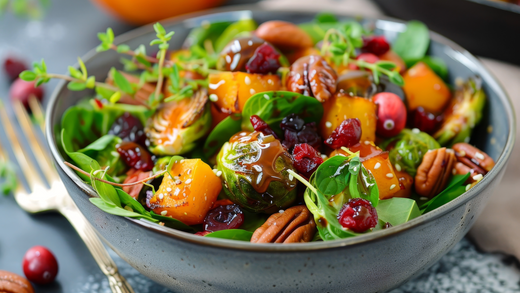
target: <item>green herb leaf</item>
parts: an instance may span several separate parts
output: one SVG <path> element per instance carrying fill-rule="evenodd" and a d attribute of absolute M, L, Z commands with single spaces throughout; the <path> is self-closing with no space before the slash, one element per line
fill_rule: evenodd
<path fill-rule="evenodd" d="M 251 19 L 242 19 L 228 26 L 222 33 L 215 43 L 214 51 L 218 53 L 222 51 L 226 45 L 239 35 L 245 33 L 250 32 L 256 29 L 257 25 L 255 21 Z"/>
<path fill-rule="evenodd" d="M 125 44 L 122 44 L 117 46 L 117 52 L 120 53 L 125 53 L 131 50 L 129 46 Z"/>
<path fill-rule="evenodd" d="M 33 81 L 37 78 L 37 74 L 32 71 L 28 70 L 24 70 L 26 71 L 21 72 L 19 76 L 22 80 L 27 81 Z"/>
<path fill-rule="evenodd" d="M 112 68 L 111 72 L 114 80 L 114 82 L 117 86 L 119 88 L 124 92 L 130 94 L 134 94 L 135 92 L 131 84 L 126 77 L 117 70 L 114 68 Z"/>
<path fill-rule="evenodd" d="M 70 82 L 67 84 L 67 88 L 70 90 L 75 91 L 81 91 L 85 89 L 86 89 L 86 87 L 85 83 L 81 82 Z"/>
<path fill-rule="evenodd" d="M 394 226 L 404 223 L 408 221 L 421 215 L 421 211 L 419 209 L 415 200 L 407 198 L 399 198 L 395 197 L 393 198 L 379 201 L 379 204 L 376 209 L 379 219 L 385 222 L 388 222 Z"/>
<path fill-rule="evenodd" d="M 424 57 L 428 49 L 430 40 L 429 33 L 427 26 L 423 23 L 418 21 L 410 21 L 407 23 L 407 27 L 405 31 L 399 34 L 396 40 L 392 46 L 393 51 L 394 51 L 404 60 L 418 60 Z"/>
<path fill-rule="evenodd" d="M 338 20 L 334 14 L 326 12 L 323 12 L 316 15 L 314 21 L 318 23 L 337 23 L 338 21 Z"/>
<path fill-rule="evenodd" d="M 457 175 L 453 176 L 448 185 L 444 190 L 429 201 L 422 205 L 421 204 L 421 209 L 423 214 L 431 211 L 453 200 L 464 193 L 465 193 L 466 189 L 464 182 L 470 177 L 470 172 L 465 175 Z"/>
<path fill-rule="evenodd" d="M 225 230 L 222 230 L 210 233 L 204 236 L 204 237 L 215 238 L 227 239 L 234 240 L 245 241 L 249 242 L 252 238 L 253 232 L 248 231 L 239 229 L 229 229 Z"/>
<path fill-rule="evenodd" d="M 152 222 L 158 222 L 158 220 L 151 218 L 153 217 L 148 217 L 133 211 L 130 211 L 110 202 L 105 201 L 101 198 L 89 198 L 90 202 L 105 212 L 110 214 L 120 216 L 134 218 L 142 218 L 148 220 Z"/>

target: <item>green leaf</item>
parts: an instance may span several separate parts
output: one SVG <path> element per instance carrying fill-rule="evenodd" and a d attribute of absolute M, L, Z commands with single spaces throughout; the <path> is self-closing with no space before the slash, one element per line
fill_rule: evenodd
<path fill-rule="evenodd" d="M 270 215 L 258 213 L 251 212 L 246 210 L 243 210 L 244 217 L 244 221 L 241 227 L 240 228 L 247 231 L 253 232 L 257 229 L 264 224 Z"/>
<path fill-rule="evenodd" d="M 117 52 L 120 53 L 125 53 L 131 50 L 129 46 L 125 44 L 122 44 L 117 46 Z"/>
<path fill-rule="evenodd" d="M 107 213 L 119 216 L 134 218 L 139 218 L 137 219 L 143 218 L 153 222 L 158 222 L 158 220 L 143 215 L 132 211 L 130 211 L 110 202 L 107 202 L 101 198 L 90 198 L 89 201 L 100 209 Z"/>
<path fill-rule="evenodd" d="M 233 114 L 227 117 L 218 124 L 211 132 L 205 142 L 203 148 L 204 152 L 208 158 L 215 154 L 230 138 L 241 130 L 241 114 Z"/>
<path fill-rule="evenodd" d="M 114 68 L 113 67 L 111 71 L 114 82 L 118 88 L 119 88 L 124 92 L 130 94 L 134 94 L 134 89 L 133 89 L 131 84 L 126 77 L 117 70 Z"/>
<path fill-rule="evenodd" d="M 5 195 L 15 191 L 18 185 L 17 175 L 15 166 L 9 161 L 6 161 L 0 160 L 0 192 Z"/>
<path fill-rule="evenodd" d="M 203 24 L 202 26 L 192 29 L 187 37 L 183 46 L 187 48 L 199 47 L 199 48 L 203 47 L 205 42 L 209 42 L 213 45 L 217 39 L 221 36 L 224 31 L 231 24 L 228 20 L 223 22 L 216 22 Z M 219 54 L 219 51 L 215 52 Z"/>
<path fill-rule="evenodd" d="M 204 237 L 215 238 L 227 239 L 234 240 L 245 241 L 249 242 L 252 238 L 253 232 L 248 231 L 239 229 L 229 229 L 225 230 L 222 230 L 210 233 L 204 236 Z"/>
<path fill-rule="evenodd" d="M 395 197 L 393 198 L 379 201 L 379 204 L 376 208 L 379 219 L 385 222 L 389 222 L 393 226 L 395 226 L 406 222 L 421 215 L 421 211 L 419 209 L 415 200 L 407 198 L 401 198 Z"/>
<path fill-rule="evenodd" d="M 389 76 L 390 81 L 395 84 L 402 87 L 405 84 L 404 81 L 403 77 L 398 73 L 400 72 L 392 72 Z"/>
<path fill-rule="evenodd" d="M 453 176 L 448 185 L 444 190 L 429 201 L 422 205 L 421 204 L 421 209 L 423 213 L 427 213 L 453 200 L 464 193 L 465 193 L 466 189 L 464 182 L 470 177 L 470 172 L 465 175 L 457 175 Z"/>
<path fill-rule="evenodd" d="M 151 217 L 151 214 L 135 199 L 127 193 L 121 189 L 117 188 L 116 191 L 119 197 L 122 204 L 122 205 L 130 207 L 133 211 L 142 215 L 146 216 Z"/>
<path fill-rule="evenodd" d="M 82 79 L 82 74 L 79 70 L 72 66 L 69 66 L 68 69 L 71 76 L 77 79 Z"/>
<path fill-rule="evenodd" d="M 158 35 L 165 35 L 166 33 L 166 32 L 163 26 L 158 22 L 154 24 L 153 27 L 158 37 L 160 36 Z"/>
<path fill-rule="evenodd" d="M 111 95 L 109 99 L 110 103 L 115 104 L 113 103 L 117 103 L 120 99 L 122 95 L 121 96 L 121 92 L 117 91 L 118 92 L 115 92 Z"/>
<path fill-rule="evenodd" d="M 79 56 L 78 58 L 78 63 L 80 67 L 82 75 L 82 80 L 86 80 L 88 76 L 86 67 L 83 61 Z"/>
<path fill-rule="evenodd" d="M 347 186 L 347 179 L 350 174 L 349 169 L 348 158 L 341 156 L 333 156 L 327 160 L 319 166 L 315 173 L 315 180 L 317 189 L 325 195 L 332 196 L 341 193 Z"/>
<path fill-rule="evenodd" d="M 387 70 L 394 70 L 392 69 L 396 68 L 396 64 L 394 62 L 382 60 L 380 61 L 378 61 L 374 64 L 381 68 L 383 68 Z"/>
<path fill-rule="evenodd" d="M 252 19 L 242 19 L 230 25 L 221 33 L 220 37 L 216 40 L 214 48 L 215 52 L 221 52 L 227 44 L 231 42 L 235 38 L 239 35 L 245 32 L 251 32 L 257 28 L 256 22 Z"/>
<path fill-rule="evenodd" d="M 408 68 L 410 68 L 414 65 L 419 62 L 423 62 L 424 63 L 429 67 L 440 77 L 445 80 L 447 79 L 448 75 L 448 68 L 444 60 L 438 57 L 432 56 L 425 56 L 424 58 L 418 59 L 406 60 L 406 64 Z"/>
<path fill-rule="evenodd" d="M 110 99 L 115 92 L 109 89 L 107 89 L 103 87 L 95 87 L 95 90 L 99 97 L 100 97 L 103 99 L 110 100 Z"/>
<path fill-rule="evenodd" d="M 407 23 L 407 27 L 405 31 L 399 34 L 396 40 L 392 46 L 393 51 L 395 51 L 403 60 L 415 59 L 417 60 L 422 58 L 425 56 L 428 49 L 430 40 L 429 33 L 427 26 L 423 23 L 419 21 L 410 21 Z"/>
<path fill-rule="evenodd" d="M 81 91 L 85 89 L 86 89 L 86 84 L 82 82 L 70 82 L 67 84 L 67 88 L 73 91 Z"/>
<path fill-rule="evenodd" d="M 33 81 L 37 78 L 37 74 L 32 71 L 28 70 L 24 70 L 26 71 L 21 72 L 19 76 L 22 80 L 27 81 Z"/>
<path fill-rule="evenodd" d="M 318 23 L 337 23 L 338 21 L 338 20 L 334 14 L 326 12 L 323 12 L 316 15 L 314 20 Z"/>
<path fill-rule="evenodd" d="M 87 78 L 86 83 L 85 83 L 87 88 L 91 89 L 95 87 L 96 83 L 95 77 L 93 76 L 91 76 Z"/>
<path fill-rule="evenodd" d="M 165 226 L 175 229 L 188 232 L 198 232 L 196 231 L 198 230 L 193 227 L 189 226 L 178 220 L 173 218 L 160 215 L 157 214 L 152 211 L 150 213 L 153 218 L 165 224 Z"/>

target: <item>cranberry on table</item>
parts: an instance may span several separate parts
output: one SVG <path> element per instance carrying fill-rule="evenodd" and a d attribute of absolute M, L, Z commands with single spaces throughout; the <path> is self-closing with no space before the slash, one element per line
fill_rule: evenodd
<path fill-rule="evenodd" d="M 228 229 L 236 229 L 240 228 L 244 221 L 244 215 L 240 207 L 236 204 L 231 204 L 229 205 L 222 205 L 210 210 L 207 214 L 204 220 L 204 227 L 205 231 L 213 232 Z"/>
<path fill-rule="evenodd" d="M 27 251 L 23 259 L 23 270 L 25 275 L 30 281 L 40 285 L 44 285 L 52 282 L 56 277 L 58 273 L 58 264 L 56 259 L 54 255 L 49 250 L 42 246 L 34 246 Z"/>
<path fill-rule="evenodd" d="M 282 143 L 285 148 L 290 149 L 296 145 L 301 143 L 305 143 L 311 145 L 314 149 L 319 149 L 322 140 L 317 131 L 317 125 L 313 122 L 305 124 L 304 120 L 298 116 L 294 114 L 290 114 L 282 119 L 280 126 L 284 132 L 284 139 Z"/>
<path fill-rule="evenodd" d="M 435 132 L 440 125 L 442 121 L 442 115 L 437 116 L 427 111 L 423 107 L 419 107 L 414 110 L 410 112 L 409 122 L 408 123 L 411 128 L 417 128 L 421 131 L 431 134 Z"/>
<path fill-rule="evenodd" d="M 144 128 L 140 120 L 136 117 L 127 112 L 126 112 L 117 119 L 112 125 L 108 133 L 120 137 L 124 141 L 134 142 L 139 144 L 145 146 L 146 139 L 146 135 L 144 131 Z"/>
<path fill-rule="evenodd" d="M 6 74 L 7 74 L 11 81 L 13 81 L 18 78 L 19 74 L 25 70 L 27 70 L 26 64 L 21 60 L 13 57 L 9 57 L 4 60 L 3 67 Z"/>
<path fill-rule="evenodd" d="M 279 60 L 281 56 L 273 46 L 267 43 L 264 43 L 258 47 L 255 51 L 253 56 L 249 60 L 245 67 L 248 73 L 257 73 L 261 74 L 276 73 L 281 66 L 280 62 Z"/>
<path fill-rule="evenodd" d="M 36 97 L 40 101 L 42 100 L 44 92 L 42 87 L 35 87 L 35 81 L 28 82 L 18 78 L 12 84 L 10 88 L 9 95 L 12 102 L 17 100 L 21 102 L 27 109 L 29 98 L 32 96 Z"/>
<path fill-rule="evenodd" d="M 361 126 L 361 121 L 357 118 L 348 118 L 341 123 L 332 133 L 329 138 L 325 139 L 325 144 L 334 149 L 337 149 L 343 147 L 350 147 L 356 145 L 360 140 L 362 131 Z"/>
<path fill-rule="evenodd" d="M 272 135 L 276 138 L 278 138 L 276 134 L 265 121 L 258 116 L 257 115 L 253 115 L 250 117 L 250 121 L 252 125 L 254 130 L 257 131 L 261 132 L 265 135 Z"/>
<path fill-rule="evenodd" d="M 343 207 L 340 212 L 338 216 L 339 223 L 345 228 L 349 229 L 357 233 L 361 233 L 373 228 L 377 225 L 378 221 L 378 217 L 376 209 L 372 205 L 370 201 L 363 199 L 359 198 L 355 198 L 349 200 Z"/>
<path fill-rule="evenodd" d="M 297 171 L 301 174 L 307 178 L 309 178 L 324 161 L 320 155 L 311 145 L 304 143 L 298 144 L 294 147 L 293 152 L 294 166 Z"/>
<path fill-rule="evenodd" d="M 123 142 L 117 146 L 117 150 L 121 157 L 128 166 L 135 169 L 145 171 L 149 171 L 153 169 L 154 163 L 150 154 L 145 148 L 133 142 Z"/>
<path fill-rule="evenodd" d="M 385 92 L 374 95 L 373 100 L 377 107 L 377 119 L 376 132 L 378 135 L 386 138 L 394 136 L 400 133 L 406 124 L 407 114 L 406 107 L 400 97 L 393 93 Z"/>
<path fill-rule="evenodd" d="M 371 36 L 367 37 L 364 37 L 363 40 L 362 52 L 371 53 L 375 55 L 379 56 L 384 54 L 390 50 L 390 44 L 389 44 L 384 36 Z"/>

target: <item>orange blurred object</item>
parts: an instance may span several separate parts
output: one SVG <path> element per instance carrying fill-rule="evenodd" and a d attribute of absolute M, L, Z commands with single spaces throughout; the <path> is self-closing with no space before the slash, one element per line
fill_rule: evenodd
<path fill-rule="evenodd" d="M 223 3 L 225 0 L 148 0 L 92 0 L 95 3 L 117 17 L 127 22 L 137 25 L 141 25 L 151 23 L 171 17 L 192 12 L 213 8 Z"/>

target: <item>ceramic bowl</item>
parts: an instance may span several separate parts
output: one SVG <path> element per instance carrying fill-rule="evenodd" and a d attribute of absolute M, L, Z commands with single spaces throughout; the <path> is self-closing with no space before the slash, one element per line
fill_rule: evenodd
<path fill-rule="evenodd" d="M 69 91 L 64 82 L 60 83 L 52 96 L 47 111 L 47 131 L 48 142 L 62 180 L 74 201 L 105 242 L 121 257 L 145 276 L 177 292 L 317 292 L 380 292 L 394 288 L 425 271 L 453 247 L 469 230 L 502 177 L 514 143 L 514 116 L 512 104 L 499 84 L 474 56 L 444 37 L 432 32 L 429 54 L 443 59 L 448 64 L 452 84 L 457 77 L 464 78 L 477 74 L 481 76 L 488 100 L 483 121 L 475 130 L 472 142 L 496 160 L 496 166 L 475 187 L 451 202 L 431 212 L 398 226 L 357 237 L 334 241 L 278 245 L 253 244 L 246 242 L 201 237 L 148 222 L 110 215 L 91 204 L 88 198 L 95 196 L 95 191 L 64 164 L 66 156 L 60 149 L 58 140 L 61 118 L 65 110 L 79 101 L 87 93 Z M 171 44 L 173 49 L 180 46 L 191 28 L 199 26 L 205 21 L 238 20 L 244 17 L 252 17 L 259 23 L 270 20 L 283 20 L 299 23 L 311 20 L 315 13 L 307 12 L 241 8 L 233 11 L 219 10 L 212 14 L 177 18 L 164 22 L 166 29 L 176 31 Z M 104 79 L 111 66 L 119 66 L 117 52 L 91 52 L 84 57 L 88 71 L 99 79 Z M 384 34 L 390 41 L 405 28 L 403 22 L 387 19 L 362 19 L 365 25 L 374 27 L 377 34 Z M 127 43 L 132 47 L 150 42 L 154 37 L 152 26 L 145 26 L 118 37 L 115 42 Z"/>

